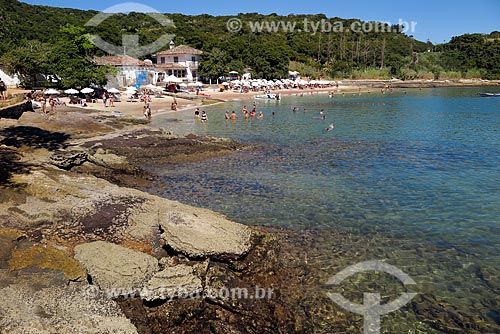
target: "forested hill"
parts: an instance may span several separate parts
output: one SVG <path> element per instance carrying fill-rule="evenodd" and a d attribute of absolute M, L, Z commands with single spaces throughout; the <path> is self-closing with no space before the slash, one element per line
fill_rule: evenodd
<path fill-rule="evenodd" d="M 30 5 L 14 0 L 0 0 L 0 63 L 11 63 L 17 49 L 28 46 L 33 49 L 51 50 L 64 38 L 60 28 L 70 29 L 73 37 L 78 32 L 96 34 L 111 44 L 121 45 L 122 34 L 139 34 L 141 45 L 151 43 L 165 33 L 175 34 L 175 45 L 186 44 L 204 51 L 201 74 L 214 77 L 225 74 L 230 70 L 242 72 L 244 68 L 251 68 L 255 77 L 279 78 L 286 76 L 289 69 L 299 71 L 303 75 L 315 77 L 387 78 L 396 77 L 409 79 L 418 78 L 446 78 L 465 77 L 500 78 L 500 44 L 497 32 L 490 35 L 466 35 L 455 38 L 449 43 L 437 46 L 417 40 L 402 32 L 403 26 L 384 27 L 391 32 L 355 32 L 351 30 L 315 32 L 312 26 L 305 30 L 304 22 L 319 24 L 328 28 L 328 24 L 340 24 L 349 28 L 356 19 L 327 18 L 323 15 L 293 15 L 283 16 L 252 13 L 224 16 L 166 14 L 174 23 L 174 27 L 164 27 L 148 15 L 140 13 L 118 14 L 111 16 L 96 27 L 85 27 L 85 23 L 99 12 Z M 267 25 L 261 32 L 255 31 L 255 23 L 297 22 L 294 31 L 284 26 L 274 27 Z M 85 47 L 81 50 L 87 58 L 103 53 L 97 48 Z M 236 26 L 227 23 L 232 17 L 241 21 L 241 31 L 229 31 Z M 70 27 L 84 27 L 78 31 Z"/>

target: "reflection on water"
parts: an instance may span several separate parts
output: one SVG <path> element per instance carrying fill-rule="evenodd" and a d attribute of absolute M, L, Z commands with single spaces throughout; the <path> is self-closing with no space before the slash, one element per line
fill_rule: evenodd
<path fill-rule="evenodd" d="M 433 89 L 383 96 L 376 93 L 330 99 L 326 96 L 288 97 L 280 101 L 258 101 L 257 109 L 264 112 L 264 119 L 244 120 L 240 111 L 243 105 L 251 105 L 252 101 L 235 102 L 208 108 L 209 122 L 205 125 L 194 121 L 190 112 L 181 112 L 156 119 L 156 125 L 172 128 L 179 133 L 193 133 L 229 137 L 256 146 L 252 149 L 167 170 L 152 191 L 172 199 L 222 212 L 234 220 L 249 224 L 285 227 L 298 230 L 317 229 L 348 232 L 370 238 L 350 246 L 357 251 L 342 258 L 317 255 L 313 262 L 332 274 L 357 260 L 384 259 L 411 275 L 418 282 L 418 293 L 438 297 L 462 311 L 483 318 L 486 324 L 499 328 L 500 278 L 500 232 L 500 99 L 477 98 L 475 89 Z M 235 122 L 224 122 L 224 110 L 235 110 L 240 118 Z M 324 128 L 334 120 L 335 131 L 323 132 Z M 389 323 L 393 330 L 398 327 L 396 315 Z M 319 118 L 319 109 L 325 109 L 327 120 Z M 326 252 L 330 240 L 320 240 Z M 298 112 L 292 112 L 293 106 L 298 106 Z"/>

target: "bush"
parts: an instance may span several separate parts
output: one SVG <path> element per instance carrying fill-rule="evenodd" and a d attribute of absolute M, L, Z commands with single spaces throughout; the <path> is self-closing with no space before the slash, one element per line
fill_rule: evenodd
<path fill-rule="evenodd" d="M 390 79 L 390 72 L 389 68 L 380 69 L 370 68 L 366 68 L 368 69 L 360 70 L 354 70 L 351 75 L 351 78 L 354 79 L 383 80 L 387 80 Z"/>

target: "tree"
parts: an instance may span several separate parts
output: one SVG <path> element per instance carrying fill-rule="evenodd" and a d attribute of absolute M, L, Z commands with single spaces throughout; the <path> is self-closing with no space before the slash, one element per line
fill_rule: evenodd
<path fill-rule="evenodd" d="M 50 72 L 55 74 L 62 79 L 60 83 L 62 88 L 79 87 L 88 86 L 92 84 L 103 85 L 107 82 L 106 74 L 114 72 L 110 67 L 96 65 L 92 62 L 90 57 L 91 51 L 94 47 L 84 29 L 85 28 L 73 26 L 68 24 L 60 29 L 61 33 L 61 37 L 53 46 L 47 56 L 50 64 Z"/>
<path fill-rule="evenodd" d="M 218 48 L 213 48 L 210 52 L 203 55 L 203 59 L 200 63 L 200 68 L 199 72 L 200 76 L 213 78 L 217 78 L 221 76 L 225 76 L 229 70 L 227 65 L 228 63 L 228 54 L 224 51 Z"/>
<path fill-rule="evenodd" d="M 49 69 L 49 65 L 46 51 L 50 49 L 50 45 L 42 43 L 38 41 L 25 41 L 20 45 L 12 49 L 2 57 L 1 61 L 7 68 L 10 72 L 19 74 L 22 77 L 36 84 L 36 74 L 50 74 Z"/>

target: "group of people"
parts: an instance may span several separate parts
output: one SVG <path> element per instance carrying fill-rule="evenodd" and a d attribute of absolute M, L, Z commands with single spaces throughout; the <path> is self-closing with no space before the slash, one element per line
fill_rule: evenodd
<path fill-rule="evenodd" d="M 259 112 L 258 116 L 257 116 L 256 103 L 254 100 L 253 104 L 252 109 L 249 113 L 246 106 L 243 107 L 242 112 L 244 116 L 245 119 L 253 118 L 254 117 L 259 117 L 257 118 L 261 119 L 264 117 L 263 112 Z"/>
<path fill-rule="evenodd" d="M 56 106 L 66 105 L 65 101 L 61 101 L 58 97 L 51 95 L 48 96 L 40 93 L 37 94 L 35 90 L 25 94 L 24 97 L 25 101 L 30 102 L 34 101 L 38 103 L 41 108 L 42 113 L 46 114 L 51 113 L 56 113 Z M 49 110 L 47 109 L 47 105 L 49 106 Z"/>
<path fill-rule="evenodd" d="M 201 114 L 199 108 L 196 108 L 194 114 L 195 118 L 198 119 L 203 123 L 207 122 L 208 121 L 208 117 L 205 111 L 201 111 Z"/>

